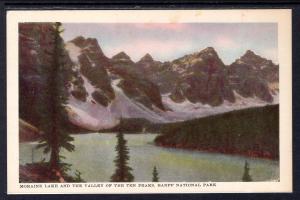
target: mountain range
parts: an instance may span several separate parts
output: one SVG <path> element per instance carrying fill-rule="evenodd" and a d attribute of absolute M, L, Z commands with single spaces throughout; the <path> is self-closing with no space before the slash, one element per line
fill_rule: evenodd
<path fill-rule="evenodd" d="M 212 46 L 199 51 L 168 62 L 155 61 L 150 54 L 146 54 L 138 62 L 134 62 L 125 52 L 121 52 L 110 58 L 105 55 L 96 39 L 79 36 L 65 43 L 65 48 L 69 54 L 68 64 L 72 66 L 72 81 L 69 87 L 69 98 L 67 106 L 70 121 L 79 127 L 94 131 L 111 128 L 118 124 L 120 117 L 145 119 L 155 123 L 165 123 L 185 120 L 207 116 L 248 107 L 263 106 L 269 104 L 277 104 L 279 92 L 279 65 L 274 64 L 271 60 L 262 57 L 249 50 L 230 65 L 225 65 Z M 40 48 L 47 48 L 44 43 L 47 39 L 47 23 L 38 25 L 26 24 L 20 26 L 20 78 L 21 90 L 27 91 L 26 98 L 35 99 L 31 96 L 37 95 L 34 89 L 39 82 L 38 74 L 36 69 L 40 62 L 38 56 Z M 40 34 L 34 34 L 35 30 Z M 31 27 L 33 31 L 28 31 Z"/>

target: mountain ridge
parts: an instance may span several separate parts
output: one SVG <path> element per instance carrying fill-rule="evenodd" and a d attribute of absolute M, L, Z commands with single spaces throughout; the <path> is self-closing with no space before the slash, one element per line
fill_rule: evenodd
<path fill-rule="evenodd" d="M 133 62 L 125 52 L 121 52 L 110 58 L 104 54 L 96 38 L 87 38 L 79 36 L 65 43 L 65 48 L 69 54 L 68 65 L 72 65 L 72 80 L 68 86 L 70 94 L 68 104 L 69 119 L 72 123 L 86 129 L 93 130 L 108 129 L 117 125 L 120 117 L 131 118 L 143 118 L 155 123 L 165 123 L 175 121 L 181 121 L 247 107 L 260 106 L 277 103 L 278 87 L 278 72 L 279 66 L 265 59 L 251 59 L 251 64 L 236 62 L 226 66 L 213 48 L 209 47 L 192 54 L 188 54 L 172 61 L 162 62 L 155 60 L 150 54 L 146 54 L 137 62 Z M 35 69 L 45 62 L 40 59 L 40 52 L 31 45 L 32 41 L 39 46 L 44 45 L 36 35 L 40 34 L 43 29 L 38 26 L 31 32 L 25 31 L 36 24 L 22 24 L 20 35 L 21 52 L 20 57 L 20 69 L 22 73 L 22 91 L 21 100 L 26 102 L 25 96 L 32 100 L 32 93 L 25 93 L 40 87 L 39 75 Z M 24 113 L 33 114 L 31 111 L 22 106 Z M 47 32 L 43 32 L 45 37 L 49 37 Z M 37 54 L 27 54 L 35 50 Z M 50 27 L 47 23 L 42 25 Z"/>
<path fill-rule="evenodd" d="M 221 108 L 216 113 L 223 112 L 222 109 L 224 103 L 232 109 L 236 106 L 242 108 L 252 106 L 250 102 L 247 98 L 259 98 L 257 105 L 265 105 L 273 102 L 273 98 L 269 91 L 268 86 L 260 80 L 247 77 L 248 80 L 257 87 L 248 89 L 252 92 L 252 96 L 245 94 L 237 88 L 234 88 L 234 84 L 230 75 L 241 76 L 241 74 L 235 73 L 230 71 L 234 62 L 230 65 L 225 65 L 213 47 L 208 47 L 192 54 L 188 54 L 172 61 L 162 62 L 154 60 L 148 52 L 137 62 L 133 62 L 126 52 L 122 51 L 110 58 L 108 58 L 111 65 L 107 70 L 111 80 L 119 81 L 114 86 L 114 91 L 118 90 L 125 94 L 130 100 L 150 110 L 146 112 L 152 112 L 159 119 L 163 119 L 163 121 L 156 121 L 162 123 L 177 120 L 188 119 L 185 115 L 191 112 L 197 117 L 206 116 L 216 112 L 207 111 L 216 108 Z M 260 65 L 263 61 L 268 64 L 267 60 L 257 55 L 252 51 L 248 50 L 240 57 L 244 60 L 251 55 L 253 57 L 258 56 Z M 176 108 L 186 104 L 182 111 Z M 260 94 L 257 90 L 266 89 Z M 166 87 L 166 91 L 161 90 L 162 87 Z M 131 115 L 122 113 L 129 118 Z M 184 118 L 179 117 L 183 113 Z M 190 109 L 185 113 L 186 108 Z M 153 117 L 149 120 L 153 122 Z M 139 114 L 138 117 L 143 118 Z M 201 112 L 205 113 L 202 116 Z"/>

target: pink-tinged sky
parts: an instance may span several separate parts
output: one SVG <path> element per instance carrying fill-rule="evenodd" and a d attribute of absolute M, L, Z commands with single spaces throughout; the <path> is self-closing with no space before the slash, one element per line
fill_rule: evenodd
<path fill-rule="evenodd" d="M 214 47 L 225 64 L 229 64 L 241 56 L 249 49 L 266 58 L 271 59 L 276 63 L 278 62 L 277 55 L 277 24 L 273 23 L 175 23 L 149 23 L 145 24 L 141 23 L 137 24 L 129 23 L 103 23 L 99 24 L 83 23 L 69 23 L 63 25 L 65 29 L 63 36 L 66 42 L 78 36 L 90 37 L 98 39 L 99 44 L 106 56 L 111 57 L 119 52 L 123 51 L 129 55 L 133 61 L 137 61 L 147 53 L 150 53 L 154 59 L 162 61 L 170 61 L 190 53 L 197 52 L 209 46 Z"/>

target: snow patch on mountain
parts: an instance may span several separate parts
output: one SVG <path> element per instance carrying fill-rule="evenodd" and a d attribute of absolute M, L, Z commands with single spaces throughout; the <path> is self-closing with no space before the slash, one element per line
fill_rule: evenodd
<path fill-rule="evenodd" d="M 236 102 L 232 103 L 226 100 L 219 106 L 211 106 L 207 104 L 197 103 L 193 103 L 187 100 L 187 99 L 181 103 L 176 103 L 170 99 L 169 94 L 162 95 L 162 100 L 164 105 L 172 110 L 165 112 L 164 116 L 166 120 L 171 121 L 182 121 L 191 119 L 195 118 L 204 117 L 231 111 L 236 110 L 253 107 L 258 107 L 267 105 L 272 104 L 279 104 L 279 94 L 277 93 L 273 95 L 274 101 L 271 103 L 267 103 L 263 101 L 258 98 L 254 97 L 245 98 L 240 95 L 234 90 L 234 94 L 236 97 Z"/>
<path fill-rule="evenodd" d="M 92 94 L 95 90 L 95 88 L 89 81 L 85 76 L 81 75 L 84 82 L 84 86 L 88 94 L 87 99 L 85 102 L 79 100 L 75 98 L 71 95 L 68 102 L 69 112 L 69 117 L 71 122 L 76 125 L 84 128 L 90 130 L 98 131 L 98 130 L 111 128 L 117 125 L 119 121 L 118 117 L 111 113 L 110 106 L 106 107 L 99 104 L 93 99 Z"/>
<path fill-rule="evenodd" d="M 96 103 L 96 104 L 93 103 L 89 101 L 83 102 L 74 98 L 74 97 L 70 96 L 68 104 L 68 106 L 70 110 L 69 115 L 70 121 L 74 124 L 87 129 L 97 131 L 103 129 L 111 128 L 115 126 L 119 123 L 119 119 L 114 116 L 110 111 L 109 107 L 105 107 Z"/>
<path fill-rule="evenodd" d="M 211 108 L 211 106 L 207 104 L 197 103 L 193 103 L 189 101 L 186 98 L 184 102 L 179 103 L 175 103 L 169 96 L 169 94 L 164 94 L 162 97 L 163 103 L 174 112 L 178 112 L 187 111 L 185 112 L 193 111 L 197 110 L 201 108 Z"/>
<path fill-rule="evenodd" d="M 81 75 L 81 79 L 82 78 L 84 82 L 83 85 L 86 90 L 88 94 L 87 99 L 87 101 L 91 102 L 93 100 L 94 103 L 95 101 L 92 96 L 92 94 L 95 90 L 95 88 L 90 82 L 84 75 Z"/>
<path fill-rule="evenodd" d="M 69 115 L 70 121 L 74 124 L 87 129 L 96 131 L 109 128 L 116 126 L 119 122 L 119 118 L 143 118 L 156 123 L 161 123 L 168 122 L 162 114 L 163 112 L 156 109 L 157 112 L 152 111 L 143 105 L 139 103 L 132 100 L 124 94 L 123 90 L 117 86 L 120 80 L 121 79 L 113 80 L 112 85 L 116 95 L 115 99 L 106 107 L 101 105 L 94 101 L 91 95 L 96 88 L 88 81 L 86 77 L 82 76 L 86 90 L 88 93 L 87 101 L 85 102 L 78 100 L 72 96 L 69 97 L 68 105 L 69 109 Z"/>
<path fill-rule="evenodd" d="M 116 96 L 115 100 L 112 102 L 111 107 L 111 112 L 120 117 L 129 118 L 144 118 L 153 122 L 166 122 L 165 118 L 157 113 L 149 109 L 143 105 L 139 103 L 132 100 L 128 97 L 124 93 L 122 89 L 118 87 L 118 83 L 120 82 L 120 78 L 112 82 L 112 86 L 115 92 Z"/>
<path fill-rule="evenodd" d="M 67 42 L 69 43 L 66 43 L 65 47 L 69 53 L 69 55 L 71 59 L 74 63 L 78 63 L 78 57 L 81 53 L 81 48 L 80 48 L 73 43 L 71 42 Z"/>
<path fill-rule="evenodd" d="M 99 130 L 113 127 L 118 124 L 121 117 L 126 118 L 143 118 L 155 123 L 163 123 L 187 120 L 226 112 L 236 110 L 252 107 L 264 106 L 270 104 L 275 104 L 279 103 L 278 87 L 274 82 L 272 91 L 273 103 L 268 103 L 254 96 L 247 98 L 233 90 L 236 101 L 232 102 L 224 100 L 222 104 L 218 106 L 212 106 L 208 104 L 203 104 L 199 102 L 193 103 L 186 99 L 180 103 L 176 103 L 169 97 L 170 93 L 161 94 L 163 106 L 167 108 L 165 112 L 152 104 L 152 110 L 145 106 L 134 99 L 129 97 L 118 85 L 121 81 L 120 77 L 107 70 L 107 72 L 112 81 L 111 86 L 116 96 L 111 100 L 107 106 L 104 106 L 95 101 L 92 95 L 95 90 L 100 90 L 91 84 L 88 78 L 81 74 L 83 81 L 83 85 L 88 94 L 87 98 L 85 102 L 78 100 L 71 95 L 68 103 L 70 120 L 77 125 L 90 130 Z M 184 78 L 195 74 L 194 70 L 187 69 L 197 64 L 205 67 L 206 61 L 208 57 L 215 57 L 218 65 L 223 66 L 222 60 L 220 62 L 218 56 L 213 48 L 209 47 L 199 52 L 185 56 L 172 62 L 170 65 L 171 70 L 179 74 Z M 71 59 L 75 63 L 74 70 L 80 71 L 80 67 L 78 58 L 82 53 L 94 51 L 94 45 L 89 44 L 81 49 L 72 42 L 67 42 L 66 47 Z M 122 52 L 110 59 L 114 62 L 121 63 L 132 62 L 129 56 Z M 85 54 L 92 68 L 100 64 L 88 54 Z M 144 62 L 145 66 L 150 65 L 153 60 L 149 54 L 140 60 Z M 236 64 L 244 64 L 247 56 L 242 59 L 237 59 Z M 264 62 L 262 68 L 269 66 Z M 252 57 L 252 53 L 247 52 Z M 104 54 L 100 51 L 99 55 Z M 162 84 L 158 82 L 157 85 Z"/>
<path fill-rule="evenodd" d="M 119 118 L 143 118 L 155 123 L 163 123 L 188 120 L 195 118 L 203 117 L 245 108 L 264 106 L 268 104 L 275 104 L 279 103 L 279 94 L 272 95 L 274 99 L 273 103 L 267 103 L 255 97 L 244 98 L 235 91 L 234 94 L 236 98 L 236 102 L 232 103 L 225 100 L 223 104 L 219 106 L 211 106 L 207 104 L 197 103 L 193 103 L 187 100 L 180 103 L 176 103 L 171 99 L 169 98 L 169 94 L 162 95 L 162 101 L 165 107 L 169 108 L 171 110 L 165 112 L 158 109 L 151 110 L 143 105 L 129 98 L 118 85 L 121 79 L 112 80 L 112 86 L 116 95 L 114 100 L 106 107 L 92 101 L 94 99 L 91 95 L 96 88 L 90 83 L 86 77 L 82 76 L 86 90 L 88 93 L 87 101 L 83 102 L 71 96 L 70 96 L 68 105 L 69 109 L 69 115 L 71 122 L 79 126 L 87 129 L 96 131 L 113 127 L 119 123 Z"/>

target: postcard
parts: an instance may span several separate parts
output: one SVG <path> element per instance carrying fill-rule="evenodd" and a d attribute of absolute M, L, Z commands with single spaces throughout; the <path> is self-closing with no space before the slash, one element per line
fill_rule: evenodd
<path fill-rule="evenodd" d="M 7 185 L 9 194 L 40 194 L 187 193 L 211 193 L 292 192 L 292 80 L 291 41 L 291 9 L 228 9 L 224 10 L 89 10 L 7 11 Z"/>

